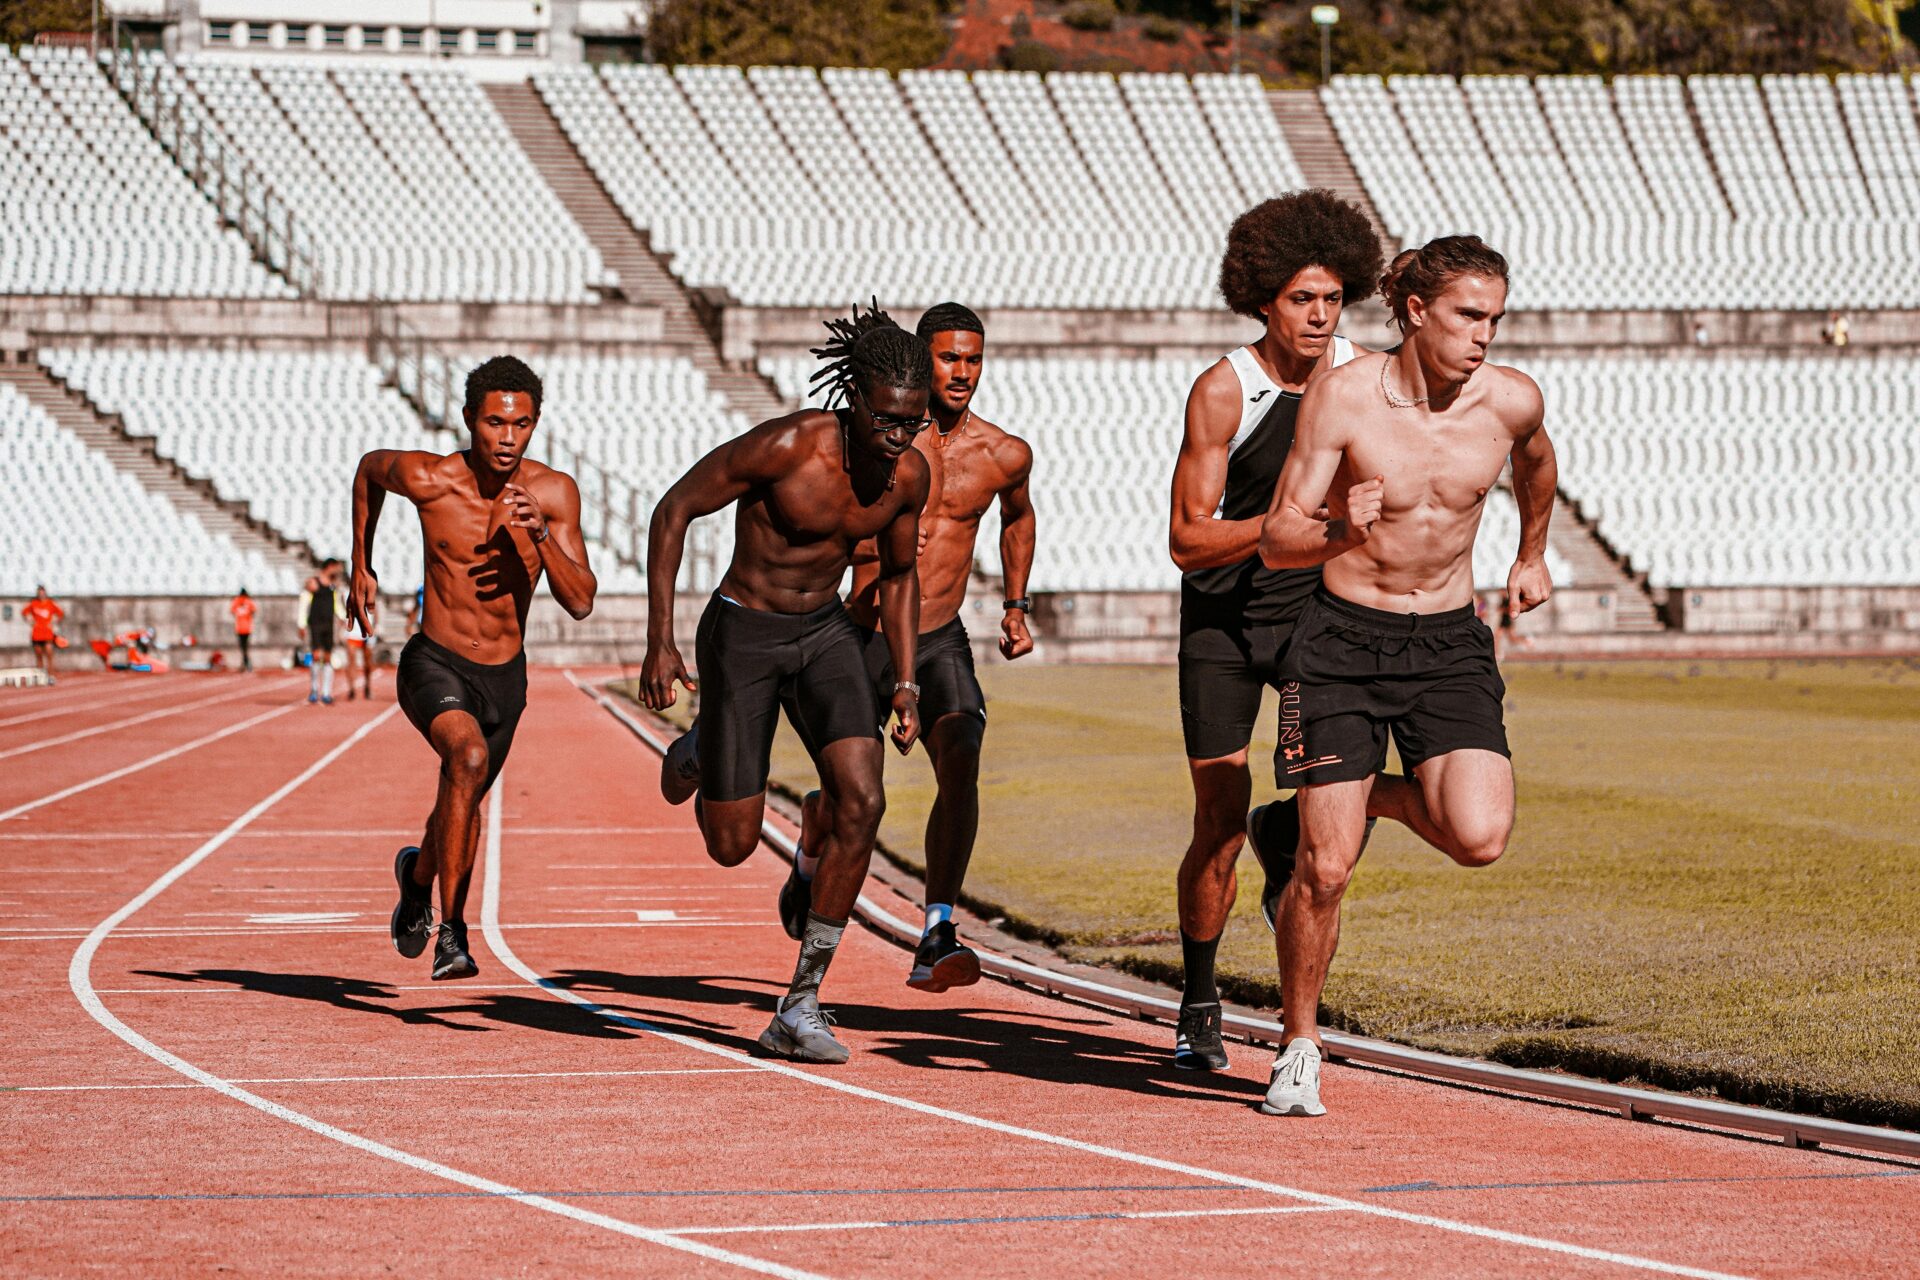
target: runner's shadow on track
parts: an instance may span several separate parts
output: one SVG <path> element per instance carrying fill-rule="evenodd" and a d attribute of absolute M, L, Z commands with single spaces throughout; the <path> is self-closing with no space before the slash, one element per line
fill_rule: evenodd
<path fill-rule="evenodd" d="M 826 1001 L 840 1026 L 873 1038 L 863 1049 L 909 1066 L 945 1071 L 989 1071 L 1072 1085 L 1102 1087 L 1145 1095 L 1183 1098 L 1210 1097 L 1243 1105 L 1264 1096 L 1264 1085 L 1222 1074 L 1181 1071 L 1171 1066 L 1169 1051 L 1091 1029 L 1111 1025 L 1095 1017 L 1013 1015 L 1003 1011 L 965 1008 L 899 1009 L 836 1002 Z M 549 979 L 611 1008 L 665 1029 L 751 1053 L 758 1048 L 753 1040 L 733 1034 L 722 1025 L 664 1007 L 676 1004 L 721 1005 L 759 1011 L 771 1017 L 782 983 L 729 976 L 641 976 L 597 970 L 570 970 L 551 975 Z M 615 1006 L 608 997 L 633 997 L 641 1006 Z"/>
<path fill-rule="evenodd" d="M 757 1048 L 754 1039 L 733 1034 L 726 1024 L 693 1016 L 666 1005 L 716 1005 L 765 1010 L 769 1017 L 784 986 L 776 982 L 752 978 L 684 975 L 649 976 L 572 968 L 548 974 L 549 981 L 587 997 L 611 1011 L 639 1019 L 661 1029 L 749 1053 Z M 607 997 L 623 997 L 644 1003 L 644 1007 L 614 1003 Z"/>
<path fill-rule="evenodd" d="M 436 1026 L 454 1030 L 476 1032 L 496 1029 L 467 1021 L 473 1017 L 526 1029 L 598 1039 L 633 1039 L 636 1033 L 610 1024 L 584 1010 L 538 996 L 488 994 L 426 1008 L 397 1006 L 386 1003 L 400 1000 L 403 994 L 386 983 L 327 975 L 274 973 L 239 969 L 202 969 L 184 973 L 136 969 L 141 975 L 167 981 L 226 985 L 262 994 L 326 1004 L 351 1011 L 378 1014 L 411 1025 Z M 447 995 L 457 996 L 459 988 L 449 985 Z"/>

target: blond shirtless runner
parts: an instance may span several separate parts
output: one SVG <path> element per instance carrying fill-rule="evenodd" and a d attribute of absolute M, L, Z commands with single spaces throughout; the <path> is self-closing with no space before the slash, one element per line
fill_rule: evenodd
<path fill-rule="evenodd" d="M 1406 340 L 1392 352 L 1364 356 L 1312 382 L 1302 402 L 1295 441 L 1261 530 L 1260 557 L 1271 568 L 1323 564 L 1323 585 L 1302 611 L 1282 667 L 1281 768 L 1300 788 L 1301 839 L 1294 872 L 1280 898 L 1277 928 L 1285 1029 L 1263 1110 L 1276 1115 L 1320 1115 L 1318 1006 L 1337 941 L 1341 899 L 1361 850 L 1369 791 L 1385 762 L 1389 735 L 1419 786 L 1438 846 L 1462 866 L 1486 866 L 1501 856 L 1513 823 L 1514 787 L 1491 631 L 1474 616 L 1472 550 L 1485 500 L 1510 458 L 1522 525 L 1519 550 L 1508 579 L 1508 608 L 1517 616 L 1552 594 L 1544 553 L 1558 474 L 1537 384 L 1517 370 L 1485 363 L 1508 296 L 1506 260 L 1476 237 L 1456 235 L 1398 255 L 1380 287 Z"/>
<path fill-rule="evenodd" d="M 976 954 L 959 944 L 951 917 L 973 849 L 978 825 L 978 767 L 986 720 L 985 698 L 976 678 L 970 641 L 960 614 L 967 592 L 981 518 L 998 502 L 1004 597 L 999 650 L 1010 661 L 1032 651 L 1027 587 L 1034 551 L 1036 522 L 1027 487 L 1033 456 L 1027 443 L 978 416 L 970 408 L 984 365 L 984 328 L 976 313 L 950 301 L 928 309 L 915 330 L 932 352 L 934 380 L 928 407 L 935 426 L 914 440 L 930 471 L 930 494 L 918 529 L 919 632 L 913 683 L 917 685 L 923 734 L 936 775 L 937 797 L 926 828 L 926 901 L 924 929 L 907 985 L 933 993 L 979 981 L 980 971 Z M 896 681 L 889 647 L 880 632 L 878 548 L 870 541 L 856 550 L 848 609 L 861 631 L 869 674 L 877 690 L 890 690 Z M 780 900 L 788 933 L 804 926 L 806 885 L 797 863 Z M 823 822 L 817 792 L 803 806 L 803 851 Z"/>

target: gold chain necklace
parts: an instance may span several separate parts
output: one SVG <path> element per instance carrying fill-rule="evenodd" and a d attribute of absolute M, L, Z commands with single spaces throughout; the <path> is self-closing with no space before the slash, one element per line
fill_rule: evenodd
<path fill-rule="evenodd" d="M 1429 402 L 1430 396 L 1422 396 L 1416 399 L 1408 399 L 1398 396 L 1388 385 L 1388 370 L 1392 360 L 1383 360 L 1381 367 L 1380 384 L 1383 396 L 1390 407 L 1395 408 L 1415 407 Z"/>

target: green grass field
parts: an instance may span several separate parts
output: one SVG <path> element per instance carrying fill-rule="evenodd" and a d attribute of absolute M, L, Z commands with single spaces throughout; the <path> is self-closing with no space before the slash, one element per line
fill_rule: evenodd
<path fill-rule="evenodd" d="M 1461 870 L 1393 824 L 1382 824 L 1348 893 L 1341 948 L 1324 999 L 1331 1025 L 1422 1046 L 1677 1088 L 1712 1088 L 1737 1099 L 1920 1128 L 1920 662 L 1802 661 L 1512 666 L 1507 714 L 1519 786 L 1519 820 L 1507 855 L 1491 869 Z M 970 895 L 1074 956 L 1178 980 L 1173 874 L 1189 832 L 1191 804 L 1171 668 L 1010 666 L 995 659 L 981 669 L 990 700 L 981 836 L 968 881 Z M 1277 1005 L 1272 939 L 1257 916 L 1258 868 L 1243 854 L 1240 899 L 1219 953 L 1223 985 L 1232 999 Z M 933 782 L 924 755 L 889 754 L 885 843 L 898 860 L 917 867 Z M 775 777 L 801 789 L 810 773 L 796 742 L 782 731 Z M 1255 796 L 1271 795 L 1272 699 L 1255 748 Z"/>

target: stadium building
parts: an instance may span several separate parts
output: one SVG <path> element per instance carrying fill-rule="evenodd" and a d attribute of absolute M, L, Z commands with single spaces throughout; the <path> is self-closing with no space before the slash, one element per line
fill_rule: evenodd
<path fill-rule="evenodd" d="M 646 515 L 665 486 L 713 444 L 803 400 L 821 316 L 875 295 L 901 316 L 951 296 L 984 312 L 994 355 L 978 408 L 1032 440 L 1041 531 L 1034 581 L 1041 651 L 1058 660 L 1165 659 L 1173 648 L 1178 576 L 1166 550 L 1167 491 L 1186 390 L 1201 367 L 1254 334 L 1213 288 L 1226 225 L 1249 204 L 1299 186 L 1328 186 L 1369 209 L 1393 245 L 1471 230 L 1508 253 L 1515 278 L 1498 355 L 1542 384 L 1562 472 L 1550 559 L 1558 592 L 1519 632 L 1543 653 L 1887 651 L 1912 647 L 1920 608 L 1920 105 L 1901 76 L 1339 77 L 1321 91 L 1267 92 L 1253 76 L 659 66 L 638 61 L 647 6 L 622 0 L 207 0 L 110 4 L 104 35 L 0 50 L 0 424 L 19 499 L 0 560 L 0 665 L 25 659 L 19 604 L 42 582 L 67 604 L 70 632 L 224 635 L 225 601 L 241 584 L 263 599 L 263 644 L 290 637 L 291 597 L 318 558 L 348 554 L 351 462 L 369 447 L 448 447 L 464 368 L 509 349 L 545 376 L 549 401 L 536 451 L 580 476 L 603 600 L 590 622 L 566 628 L 544 598 L 532 632 L 536 657 L 638 657 Z M 1482 591 L 1502 590 L 1519 523 L 1510 493 L 1495 491 L 1475 558 Z M 421 556 L 410 520 L 383 529 L 382 583 L 410 595 Z M 725 567 L 732 530 L 707 520 L 679 587 L 704 593 Z M 1378 302 L 1349 309 L 1343 331 L 1365 346 L 1393 341 Z M 993 517 L 979 541 L 978 600 L 999 599 Z"/>

